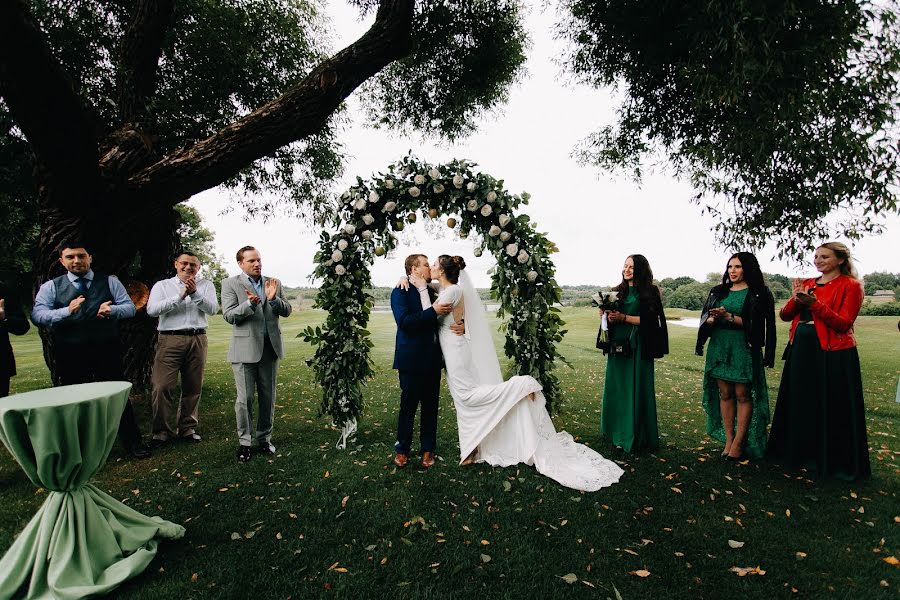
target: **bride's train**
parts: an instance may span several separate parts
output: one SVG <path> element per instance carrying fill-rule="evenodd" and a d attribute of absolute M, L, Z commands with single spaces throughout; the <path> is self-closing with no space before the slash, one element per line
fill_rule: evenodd
<path fill-rule="evenodd" d="M 480 302 L 464 271 L 460 278 L 461 285 L 452 285 L 442 291 L 438 300 L 456 305 L 462 300 L 468 300 L 465 313 L 467 337 L 458 336 L 448 329 L 455 321 L 451 313 L 444 318 L 439 329 L 439 337 L 446 368 L 448 385 L 456 407 L 461 456 L 461 462 L 477 449 L 476 461 L 498 466 L 509 466 L 521 463 L 535 466 L 537 471 L 567 487 L 587 491 L 595 491 L 617 482 L 624 472 L 620 467 L 586 446 L 578 443 L 566 432 L 557 432 L 547 412 L 540 382 L 529 376 L 515 376 L 506 381 L 502 380 L 496 355 Z"/>

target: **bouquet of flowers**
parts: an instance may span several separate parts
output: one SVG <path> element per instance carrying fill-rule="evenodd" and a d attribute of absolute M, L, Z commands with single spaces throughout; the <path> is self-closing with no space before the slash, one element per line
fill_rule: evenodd
<path fill-rule="evenodd" d="M 596 346 L 598 349 L 605 350 L 609 348 L 609 325 L 607 316 L 607 312 L 613 310 L 619 310 L 618 292 L 614 291 L 604 292 L 598 290 L 591 298 L 591 305 L 597 307 L 604 311 L 601 320 L 601 326 L 597 337 Z"/>

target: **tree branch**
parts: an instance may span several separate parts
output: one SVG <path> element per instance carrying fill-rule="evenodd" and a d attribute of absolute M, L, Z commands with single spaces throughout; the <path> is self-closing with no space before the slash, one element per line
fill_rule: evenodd
<path fill-rule="evenodd" d="M 117 75 L 117 88 L 119 113 L 123 123 L 133 123 L 140 120 L 146 112 L 146 106 L 156 89 L 159 60 L 162 54 L 162 42 L 171 23 L 174 12 L 174 0 L 140 0 L 135 7 L 131 20 L 123 35 Z"/>
<path fill-rule="evenodd" d="M 414 0 L 381 0 L 373 25 L 360 39 L 318 66 L 301 81 L 283 95 L 238 120 L 210 137 L 187 148 L 176 151 L 129 178 L 128 186 L 144 199 L 144 206 L 150 207 L 161 204 L 174 205 L 197 193 L 223 183 L 251 163 L 270 154 L 283 146 L 319 131 L 342 102 L 360 85 L 392 62 L 408 54 L 411 48 L 411 31 Z"/>
<path fill-rule="evenodd" d="M 35 155 L 53 177 L 68 184 L 85 181 L 96 177 L 98 173 L 96 129 L 88 108 L 75 90 L 73 83 L 52 53 L 43 33 L 22 0 L 5 0 L 0 3 L 0 92 L 15 121 L 27 138 Z"/>

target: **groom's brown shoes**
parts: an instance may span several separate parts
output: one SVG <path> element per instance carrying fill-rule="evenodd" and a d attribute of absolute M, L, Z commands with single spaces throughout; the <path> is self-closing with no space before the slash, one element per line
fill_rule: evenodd
<path fill-rule="evenodd" d="M 435 456 L 433 452 L 427 451 L 422 454 L 422 467 L 428 468 L 434 465 L 435 461 Z"/>
<path fill-rule="evenodd" d="M 393 460 L 394 464 L 398 467 L 401 468 L 405 467 L 408 461 L 407 454 L 397 453 Z"/>

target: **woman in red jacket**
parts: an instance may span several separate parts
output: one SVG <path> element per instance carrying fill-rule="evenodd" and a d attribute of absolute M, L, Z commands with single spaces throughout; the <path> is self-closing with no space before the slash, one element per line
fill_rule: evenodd
<path fill-rule="evenodd" d="M 780 311 L 781 320 L 792 321 L 789 344 L 785 352 L 785 363 L 767 449 L 770 459 L 795 467 L 808 468 L 820 476 L 832 476 L 849 480 L 870 476 L 870 469 L 859 358 L 853 333 L 853 325 L 863 301 L 864 293 L 853 266 L 849 250 L 844 244 L 829 241 L 815 250 L 815 266 L 822 276 L 794 282 L 794 294 Z"/>

